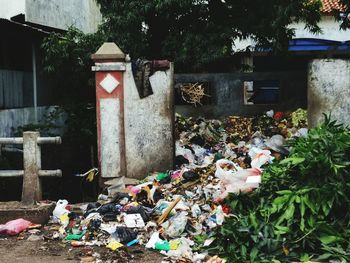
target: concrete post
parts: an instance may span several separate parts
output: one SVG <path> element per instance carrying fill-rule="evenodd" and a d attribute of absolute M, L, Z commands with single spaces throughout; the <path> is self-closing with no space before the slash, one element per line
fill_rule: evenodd
<path fill-rule="evenodd" d="M 124 185 L 123 178 L 126 174 L 125 138 L 124 123 L 124 84 L 123 77 L 125 69 L 125 55 L 115 43 L 104 43 L 92 57 L 96 65 L 91 69 L 96 72 L 96 100 L 97 122 L 98 148 L 99 166 L 102 178 L 120 178 L 119 183 L 121 187 Z"/>
<path fill-rule="evenodd" d="M 23 150 L 24 174 L 23 179 L 22 202 L 25 205 L 32 205 L 36 201 L 42 200 L 42 195 L 41 184 L 39 176 L 39 171 L 41 168 L 40 147 L 37 142 L 39 136 L 39 132 L 23 132 Z"/>
<path fill-rule="evenodd" d="M 308 118 L 309 126 L 312 127 L 316 126 L 319 122 L 323 121 L 323 113 L 329 114 L 331 112 L 331 118 L 348 125 L 350 124 L 350 103 L 349 99 L 350 95 L 350 59 L 315 59 L 310 62 L 308 72 Z"/>

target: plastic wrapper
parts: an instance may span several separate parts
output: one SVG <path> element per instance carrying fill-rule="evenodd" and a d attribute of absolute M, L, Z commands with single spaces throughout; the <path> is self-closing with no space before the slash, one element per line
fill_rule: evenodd
<path fill-rule="evenodd" d="M 193 241 L 188 239 L 189 238 L 181 237 L 180 239 L 180 243 L 177 249 L 168 251 L 166 255 L 169 257 L 175 257 L 179 258 L 181 257 L 191 259 L 193 258 L 193 254 L 191 246 L 195 245 Z"/>
<path fill-rule="evenodd" d="M 0 225 L 0 234 L 5 235 L 16 235 L 27 229 L 32 223 L 29 221 L 28 221 L 21 218 L 20 219 L 12 220 L 3 225 Z"/>
<path fill-rule="evenodd" d="M 224 211 L 223 213 L 222 207 L 220 204 L 219 206 L 215 208 L 215 209 L 211 214 L 209 218 L 209 220 L 213 221 L 214 222 L 218 225 L 222 225 L 224 221 L 225 216 L 224 215 Z"/>
<path fill-rule="evenodd" d="M 191 207 L 192 217 L 196 218 L 201 214 L 201 210 L 198 204 L 195 204 Z"/>

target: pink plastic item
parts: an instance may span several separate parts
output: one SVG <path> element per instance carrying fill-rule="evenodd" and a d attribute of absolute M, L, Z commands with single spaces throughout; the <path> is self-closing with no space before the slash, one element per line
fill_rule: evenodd
<path fill-rule="evenodd" d="M 11 235 L 16 235 L 27 229 L 32 223 L 29 221 L 28 221 L 21 218 L 19 219 L 18 219 L 10 221 L 3 225 L 0 225 L 0 234 Z"/>
<path fill-rule="evenodd" d="M 174 172 L 171 174 L 171 179 L 174 180 L 181 178 L 181 177 L 183 173 L 183 171 L 182 170 L 178 170 Z"/>

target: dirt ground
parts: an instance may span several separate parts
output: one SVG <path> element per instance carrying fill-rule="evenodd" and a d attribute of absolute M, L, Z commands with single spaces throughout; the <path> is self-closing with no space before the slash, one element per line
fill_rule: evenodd
<path fill-rule="evenodd" d="M 116 251 L 112 251 L 104 247 L 73 247 L 68 243 L 66 244 L 61 241 L 47 241 L 43 240 L 37 241 L 20 240 L 16 237 L 8 237 L 6 238 L 0 238 L 0 262 L 6 262 L 10 263 L 17 262 L 26 263 L 53 262 L 57 263 L 70 262 L 82 262 L 87 263 L 96 261 L 96 253 L 99 254 L 98 258 L 104 262 L 144 262 L 157 263 L 162 261 L 163 256 L 155 251 L 145 249 L 144 247 L 136 246 L 128 248 L 124 247 Z"/>

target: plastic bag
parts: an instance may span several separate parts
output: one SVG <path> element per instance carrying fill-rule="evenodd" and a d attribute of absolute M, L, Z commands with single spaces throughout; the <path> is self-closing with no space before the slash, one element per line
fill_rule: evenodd
<path fill-rule="evenodd" d="M 194 181 L 198 179 L 199 179 L 199 175 L 196 173 L 192 171 L 187 171 L 183 173 L 182 176 L 185 181 Z"/>
<path fill-rule="evenodd" d="M 195 161 L 195 157 L 191 151 L 191 150 L 184 148 L 186 147 L 181 146 L 179 142 L 176 142 L 176 156 L 181 155 L 185 157 L 189 162 L 191 164 L 193 164 Z"/>
<path fill-rule="evenodd" d="M 255 147 L 252 147 L 248 153 L 252 160 L 251 163 L 251 167 L 254 168 L 259 168 L 263 165 L 269 162 L 272 162 L 273 158 L 271 155 L 271 152 L 268 150 L 263 150 L 259 148 Z"/>
<path fill-rule="evenodd" d="M 59 219 L 60 217 L 61 216 L 66 213 L 68 214 L 70 211 L 66 209 L 67 204 L 68 206 L 68 201 L 64 199 L 65 200 L 58 200 L 55 208 L 53 211 L 53 214 L 54 218 Z"/>
<path fill-rule="evenodd" d="M 216 162 L 216 169 L 215 176 L 220 179 L 232 177 L 230 176 L 235 172 L 239 170 L 241 170 L 243 169 L 233 162 L 229 160 L 223 159 L 221 159 Z M 224 168 L 228 168 L 228 170 L 224 170 Z"/>
<path fill-rule="evenodd" d="M 192 217 L 196 218 L 200 216 L 201 214 L 202 213 L 200 208 L 198 204 L 195 204 L 191 207 Z"/>
<path fill-rule="evenodd" d="M 286 155 L 289 153 L 287 149 L 284 146 L 286 142 L 283 136 L 279 134 L 275 134 L 277 135 L 274 135 L 269 139 L 265 142 L 265 145 L 270 149 L 276 152 L 282 153 L 282 154 Z"/>
<path fill-rule="evenodd" d="M 170 257 L 181 257 L 191 259 L 193 258 L 193 254 L 191 246 L 195 245 L 193 244 L 195 243 L 191 240 L 187 238 L 183 237 L 180 238 L 180 243 L 177 249 L 175 250 L 171 250 L 167 252 L 167 256 Z"/>
<path fill-rule="evenodd" d="M 225 176 L 225 177 L 221 179 L 221 185 L 223 190 L 221 196 L 217 197 L 216 201 L 219 201 L 227 197 L 228 193 L 238 193 L 242 191 L 244 192 L 249 191 L 253 188 L 251 184 L 247 183 L 247 179 L 251 176 L 261 176 L 261 170 L 256 168 L 251 168 L 247 169 L 241 170 L 231 174 L 231 176 Z"/>
<path fill-rule="evenodd" d="M 185 212 L 181 212 L 177 214 L 169 219 L 165 224 L 169 223 L 165 230 L 165 234 L 170 237 L 173 238 L 179 237 L 184 231 L 187 223 L 188 218 L 187 217 L 187 213 Z"/>
<path fill-rule="evenodd" d="M 116 240 L 124 244 L 125 244 L 137 238 L 137 232 L 134 231 L 129 229 L 126 227 L 117 227 L 115 232 L 113 233 L 112 233 L 111 237 Z"/>
<path fill-rule="evenodd" d="M 27 229 L 32 223 L 29 221 L 28 221 L 21 218 L 20 219 L 12 220 L 3 225 L 0 225 L 0 234 L 9 235 L 16 235 Z"/>
<path fill-rule="evenodd" d="M 162 241 L 159 236 L 159 232 L 154 232 L 151 236 L 149 240 L 146 245 L 146 248 L 153 248 L 153 249 L 155 248 L 155 244 L 158 242 Z"/>

